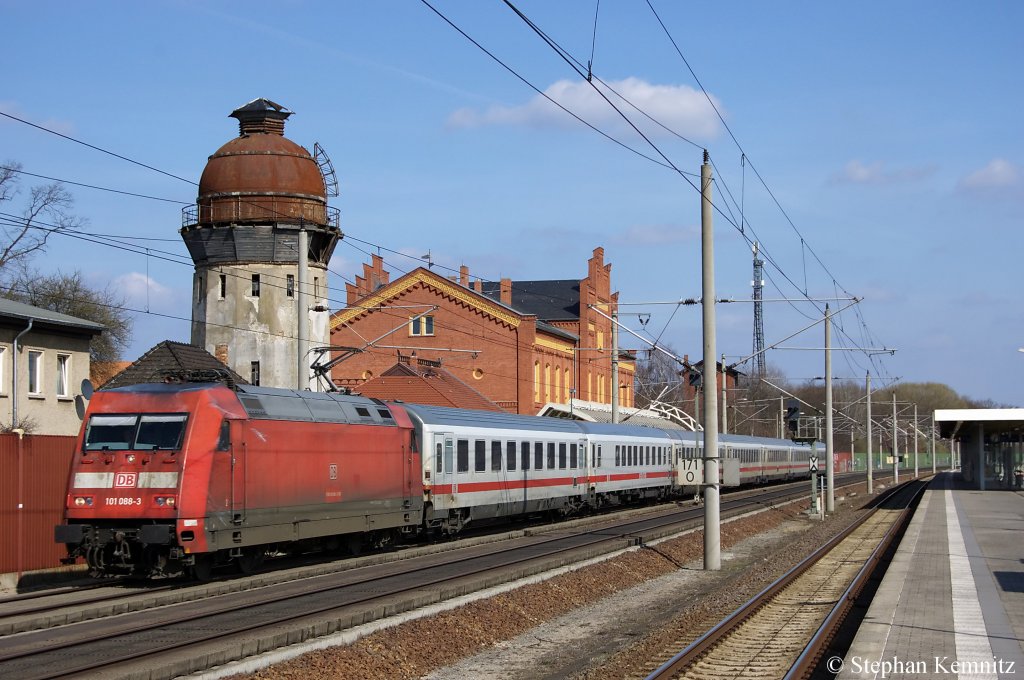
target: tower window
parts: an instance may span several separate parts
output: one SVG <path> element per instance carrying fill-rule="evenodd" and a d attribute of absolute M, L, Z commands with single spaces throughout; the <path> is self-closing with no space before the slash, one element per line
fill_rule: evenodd
<path fill-rule="evenodd" d="M 254 297 L 260 297 L 260 274 L 251 274 L 251 295 Z"/>
<path fill-rule="evenodd" d="M 226 296 L 226 274 L 219 274 L 219 298 L 223 300 Z"/>
<path fill-rule="evenodd" d="M 250 384 L 254 386 L 260 386 L 260 361 L 251 361 L 251 367 Z"/>
<path fill-rule="evenodd" d="M 410 335 L 417 336 L 434 336 L 434 317 L 430 315 L 413 318 L 410 322 Z"/>
<path fill-rule="evenodd" d="M 313 280 L 314 282 L 314 300 L 319 301 L 320 297 L 319 278 L 315 276 Z"/>
<path fill-rule="evenodd" d="M 295 294 L 295 276 L 289 273 L 286 277 L 286 294 L 288 298 L 293 298 Z"/>

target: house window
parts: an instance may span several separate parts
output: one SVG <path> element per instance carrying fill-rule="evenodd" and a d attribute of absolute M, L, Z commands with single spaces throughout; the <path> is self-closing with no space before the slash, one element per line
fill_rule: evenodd
<path fill-rule="evenodd" d="M 434 336 L 434 317 L 430 315 L 410 319 L 410 335 L 417 336 Z"/>
<path fill-rule="evenodd" d="M 6 367 L 6 363 L 8 354 L 7 351 L 7 347 L 0 346 L 0 394 L 5 394 L 7 384 L 6 375 L 7 374 Z"/>
<path fill-rule="evenodd" d="M 28 394 L 41 394 L 42 382 L 42 359 L 43 355 L 42 351 L 30 350 L 28 353 Z"/>
<path fill-rule="evenodd" d="M 219 299 L 224 299 L 226 296 L 226 280 L 227 278 L 225 274 L 219 274 Z"/>
<path fill-rule="evenodd" d="M 286 294 L 288 298 L 293 298 L 295 293 L 295 276 L 289 273 L 286 277 Z"/>
<path fill-rule="evenodd" d="M 260 297 L 260 274 L 251 274 L 251 293 L 252 297 Z"/>
<path fill-rule="evenodd" d="M 252 361 L 251 365 L 250 384 L 254 386 L 260 386 L 260 361 Z"/>
<path fill-rule="evenodd" d="M 71 356 L 66 354 L 57 354 L 57 374 L 56 393 L 58 397 L 69 397 L 69 377 Z"/>

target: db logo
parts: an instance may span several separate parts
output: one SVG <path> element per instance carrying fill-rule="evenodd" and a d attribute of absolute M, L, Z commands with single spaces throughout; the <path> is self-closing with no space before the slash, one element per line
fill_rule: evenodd
<path fill-rule="evenodd" d="M 134 488 L 137 484 L 137 473 L 115 473 L 114 486 L 116 488 Z"/>

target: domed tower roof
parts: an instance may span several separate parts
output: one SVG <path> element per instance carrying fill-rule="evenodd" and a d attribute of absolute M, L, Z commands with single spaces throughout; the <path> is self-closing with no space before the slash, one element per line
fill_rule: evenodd
<path fill-rule="evenodd" d="M 323 176 L 317 163 L 306 149 L 283 136 L 285 120 L 293 113 L 275 102 L 260 98 L 252 101 L 229 114 L 240 121 L 240 136 L 226 143 L 210 157 L 200 179 L 198 201 L 200 209 L 199 222 L 203 224 L 292 221 L 298 219 L 316 224 L 326 224 L 326 189 Z"/>
<path fill-rule="evenodd" d="M 275 102 L 261 98 L 248 103 L 229 114 L 239 121 L 240 134 L 210 156 L 200 179 L 197 204 L 184 209 L 181 234 L 196 264 L 218 264 L 234 262 L 294 262 L 297 256 L 296 235 L 300 228 L 310 232 L 310 262 L 325 265 L 340 234 L 337 209 L 328 207 L 325 179 L 317 160 L 303 147 L 284 137 L 285 122 L 293 113 Z"/>

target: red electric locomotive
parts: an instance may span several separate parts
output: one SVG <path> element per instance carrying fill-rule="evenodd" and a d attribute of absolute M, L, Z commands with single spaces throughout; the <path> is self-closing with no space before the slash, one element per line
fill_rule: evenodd
<path fill-rule="evenodd" d="M 401 532 L 416 531 L 422 518 L 423 496 L 420 455 L 414 446 L 413 425 L 403 408 L 356 396 L 204 383 L 153 383 L 97 392 L 91 400 L 70 471 L 64 523 L 55 528 L 56 541 L 67 544 L 69 561 L 83 556 L 96 574 L 168 575 L 187 572 L 204 579 L 215 565 L 233 560 L 244 573 L 255 569 L 269 550 L 311 543 L 357 549 L 365 542 L 383 546 Z"/>

